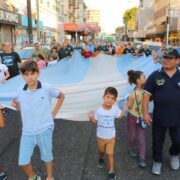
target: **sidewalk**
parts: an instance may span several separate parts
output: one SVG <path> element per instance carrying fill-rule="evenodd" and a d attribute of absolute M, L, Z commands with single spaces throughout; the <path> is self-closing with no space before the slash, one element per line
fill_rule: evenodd
<path fill-rule="evenodd" d="M 107 169 L 98 169 L 96 165 L 97 159 L 97 148 L 95 136 L 95 128 L 88 122 L 76 122 L 61 120 L 55 120 L 54 145 L 54 149 L 55 165 L 54 174 L 56 180 L 107 180 Z M 136 160 L 130 158 L 127 152 L 127 140 L 126 121 L 125 120 L 121 121 L 117 121 L 116 125 L 117 129 L 117 139 L 115 157 L 116 155 L 116 169 L 118 180 L 170 180 L 179 180 L 180 174 L 180 170 L 176 171 L 172 171 L 169 166 L 169 160 L 168 149 L 170 145 L 169 139 L 165 142 L 164 151 L 164 161 L 162 175 L 160 176 L 155 176 L 151 174 L 151 166 L 152 162 L 151 157 L 151 128 L 147 128 L 147 160 L 148 166 L 145 170 L 141 170 L 137 165 Z M 8 173 L 8 180 L 25 180 L 27 179 L 18 165 L 17 167 L 19 145 L 20 129 L 20 119 L 18 114 L 14 111 L 9 110 L 9 114 L 6 118 L 6 128 L 0 130 L 0 154 L 1 164 L 7 169 Z M 45 180 L 45 170 L 40 158 L 38 150 L 36 149 L 32 162 L 35 169 L 43 178 L 42 180 Z"/>

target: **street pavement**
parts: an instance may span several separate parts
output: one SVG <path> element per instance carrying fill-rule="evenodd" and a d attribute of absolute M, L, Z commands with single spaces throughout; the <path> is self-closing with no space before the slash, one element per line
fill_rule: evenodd
<path fill-rule="evenodd" d="M 54 176 L 56 180 L 107 180 L 107 168 L 101 169 L 97 168 L 97 161 L 98 157 L 95 131 L 95 127 L 88 122 L 76 122 L 64 120 L 55 120 L 54 143 L 54 160 L 55 158 Z M 151 149 L 151 127 L 147 129 L 146 133 L 147 147 L 147 159 L 148 167 L 144 170 L 140 169 L 137 164 L 137 160 L 130 157 L 127 152 L 127 130 L 126 117 L 124 120 L 116 122 L 117 134 L 117 138 L 115 152 L 115 160 L 117 176 L 117 180 L 180 180 L 180 170 L 176 171 L 171 170 L 169 166 L 169 160 L 168 149 L 170 145 L 169 137 L 166 141 L 164 147 L 164 161 L 162 175 L 160 176 L 151 175 L 151 166 L 152 162 Z M 21 131 L 21 126 L 20 115 L 16 112 L 8 109 L 8 114 L 6 117 L 6 128 L 0 130 L 0 165 L 5 167 L 8 173 L 8 180 L 26 180 L 27 178 L 17 164 L 18 162 L 18 157 L 19 143 Z M 33 166 L 36 172 L 45 180 L 46 176 L 44 166 L 40 159 L 39 151 L 36 148 L 32 160 Z"/>

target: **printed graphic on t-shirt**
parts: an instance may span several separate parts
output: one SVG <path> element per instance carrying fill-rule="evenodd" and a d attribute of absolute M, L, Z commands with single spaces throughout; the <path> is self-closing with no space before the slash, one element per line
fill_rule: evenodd
<path fill-rule="evenodd" d="M 100 116 L 100 120 L 98 122 L 98 127 L 107 128 L 114 128 L 114 117 L 112 116 Z"/>
<path fill-rule="evenodd" d="M 3 64 L 5 64 L 7 66 L 12 66 L 13 64 L 13 57 L 11 56 L 4 56 L 3 59 Z"/>

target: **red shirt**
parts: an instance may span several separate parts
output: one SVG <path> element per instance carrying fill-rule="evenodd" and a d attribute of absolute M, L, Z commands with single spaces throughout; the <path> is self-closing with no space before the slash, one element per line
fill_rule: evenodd
<path fill-rule="evenodd" d="M 90 51 L 83 51 L 82 56 L 84 56 L 84 58 L 88 58 L 92 56 L 92 52 Z"/>

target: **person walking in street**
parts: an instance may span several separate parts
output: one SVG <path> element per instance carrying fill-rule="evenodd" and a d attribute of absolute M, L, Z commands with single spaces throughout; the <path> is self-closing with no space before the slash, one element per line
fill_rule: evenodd
<path fill-rule="evenodd" d="M 115 137 L 115 118 L 122 119 L 125 113 L 127 108 L 126 103 L 121 112 L 121 110 L 115 105 L 115 104 L 118 94 L 117 90 L 113 87 L 109 87 L 105 90 L 103 98 L 104 101 L 101 107 L 98 108 L 95 113 L 91 112 L 88 115 L 91 122 L 93 124 L 97 126 L 97 141 L 99 153 L 99 157 L 98 166 L 99 168 L 103 168 L 104 164 L 104 157 L 105 153 L 107 155 L 109 172 L 108 176 L 108 180 L 115 180 L 116 178 L 114 163 L 114 157 Z"/>
<path fill-rule="evenodd" d="M 163 153 L 162 155 L 164 141 L 165 139 L 166 131 L 169 130 L 169 134 L 171 139 L 172 144 L 169 150 L 170 157 L 170 165 L 173 170 L 179 169 L 179 159 L 178 155 L 180 154 L 180 70 L 176 67 L 179 62 L 179 56 L 178 51 L 172 48 L 168 48 L 163 55 L 162 61 L 163 67 L 159 70 L 152 73 L 147 80 L 146 84 L 144 88 L 143 105 L 143 115 L 144 119 L 149 126 L 152 121 L 153 135 L 152 133 L 153 143 L 153 160 L 154 160 L 152 168 L 152 173 L 157 175 L 161 175 L 161 170 L 163 159 Z M 151 95 L 154 101 L 153 120 L 151 118 L 148 112 L 148 106 Z"/>
<path fill-rule="evenodd" d="M 137 71 L 129 70 L 128 72 L 129 82 L 130 84 L 134 84 L 135 86 L 134 90 L 131 92 L 128 98 L 128 102 L 129 106 L 128 109 L 129 109 L 127 118 L 128 128 L 128 150 L 131 157 L 136 158 L 139 154 L 139 165 L 141 168 L 145 168 L 146 166 L 145 153 L 145 129 L 141 126 L 142 116 L 143 118 L 142 111 L 142 107 L 143 87 L 146 81 L 146 79 L 144 73 L 141 71 Z"/>
<path fill-rule="evenodd" d="M 40 73 L 36 62 L 32 60 L 28 60 L 22 64 L 20 69 L 23 77 L 26 82 L 26 84 L 17 92 L 17 96 L 15 98 L 12 102 L 12 106 L 20 110 L 22 119 L 22 133 L 20 143 L 19 158 L 18 162 L 29 179 L 27 180 L 41 180 L 40 176 L 35 173 L 31 164 L 31 157 L 33 153 L 35 146 L 39 146 L 41 156 L 41 160 L 45 163 L 47 175 L 47 180 L 53 180 L 53 164 L 52 143 L 54 124 L 54 119 L 56 115 L 63 102 L 64 98 L 64 94 L 59 90 L 51 87 L 52 86 L 47 84 L 39 82 L 38 80 Z M 50 102 L 51 98 L 57 98 L 57 102 L 52 112 L 52 110 Z"/>
<path fill-rule="evenodd" d="M 19 74 L 19 63 L 21 63 L 21 60 L 18 54 L 19 53 L 14 52 L 13 50 L 12 43 L 8 42 L 5 42 L 4 45 L 4 52 L 0 54 L 0 56 L 2 64 L 6 65 L 8 69 L 10 75 L 9 78 L 11 78 Z"/>
<path fill-rule="evenodd" d="M 61 48 L 58 52 L 58 54 L 59 60 L 63 60 L 62 59 L 71 57 L 73 54 L 73 52 L 69 50 L 71 48 L 68 48 L 68 46 L 66 42 L 64 42 Z"/>

